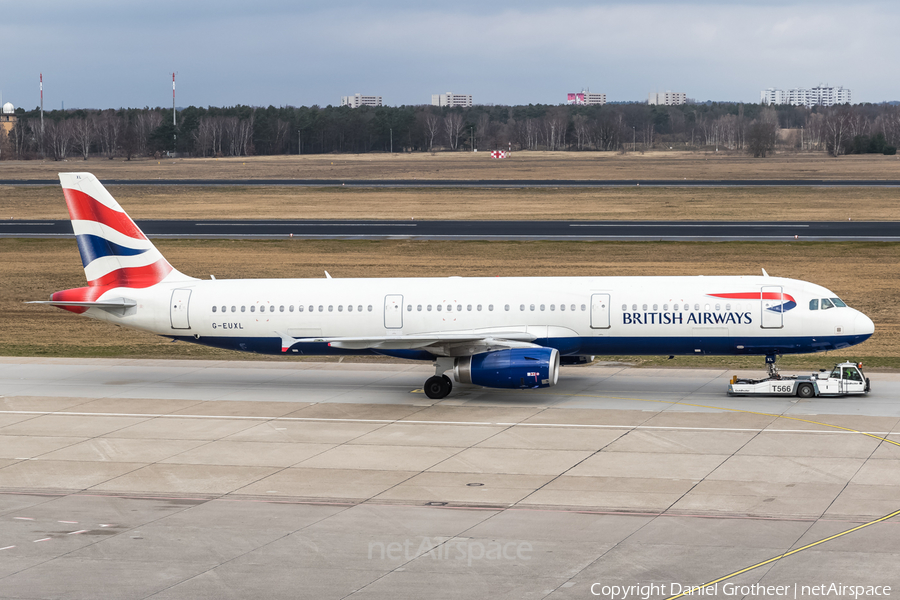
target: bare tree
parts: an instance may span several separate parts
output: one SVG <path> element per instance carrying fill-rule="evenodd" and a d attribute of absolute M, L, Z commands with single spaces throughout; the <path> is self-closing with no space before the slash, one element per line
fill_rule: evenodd
<path fill-rule="evenodd" d="M 83 118 L 75 120 L 74 125 L 74 130 L 75 144 L 82 156 L 83 160 L 87 160 L 89 156 L 91 148 L 96 138 L 96 127 L 94 119 L 92 115 L 87 115 Z"/>
<path fill-rule="evenodd" d="M 45 126 L 45 137 L 54 160 L 61 160 L 67 158 L 70 149 L 74 138 L 73 126 L 71 120 L 62 120 L 60 121 L 48 120 Z"/>
<path fill-rule="evenodd" d="M 777 139 L 778 123 L 778 119 L 777 114 L 774 108 L 767 108 L 762 111 L 758 119 L 754 120 L 750 125 L 748 129 L 747 142 L 747 149 L 754 157 L 765 158 L 768 153 L 774 151 L 775 145 Z"/>
<path fill-rule="evenodd" d="M 425 115 L 424 123 L 426 135 L 428 139 L 428 145 L 429 151 L 433 151 L 434 140 L 440 126 L 440 120 L 438 116 L 430 112 Z"/>
<path fill-rule="evenodd" d="M 120 143 L 120 137 L 122 126 L 122 119 L 111 110 L 107 110 L 102 113 L 97 122 L 98 135 L 103 153 L 110 161 L 117 154 Z"/>
<path fill-rule="evenodd" d="M 846 108 L 840 107 L 834 107 L 825 114 L 824 122 L 825 144 L 828 153 L 836 157 L 842 154 L 844 151 L 843 145 L 847 137 L 850 126 L 850 117 Z"/>
<path fill-rule="evenodd" d="M 459 140 L 463 127 L 463 118 L 461 114 L 457 112 L 449 112 L 444 118 L 444 125 L 448 138 L 451 150 L 456 150 L 459 144 Z"/>

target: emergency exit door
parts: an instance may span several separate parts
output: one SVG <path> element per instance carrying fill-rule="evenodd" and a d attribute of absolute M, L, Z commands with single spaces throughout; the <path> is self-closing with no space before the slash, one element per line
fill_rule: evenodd
<path fill-rule="evenodd" d="M 388 329 L 399 329 L 403 327 L 403 295 L 386 295 L 384 305 L 384 326 Z"/>
<path fill-rule="evenodd" d="M 761 328 L 783 328 L 783 307 L 784 303 L 783 290 L 782 286 L 763 286 L 761 289 Z"/>
<path fill-rule="evenodd" d="M 170 317 L 172 329 L 190 329 L 189 316 L 189 305 L 191 293 L 191 289 L 177 289 L 173 290 L 170 307 Z"/>
<path fill-rule="evenodd" d="M 591 301 L 591 327 L 595 329 L 605 329 L 610 328 L 610 294 L 592 294 Z"/>

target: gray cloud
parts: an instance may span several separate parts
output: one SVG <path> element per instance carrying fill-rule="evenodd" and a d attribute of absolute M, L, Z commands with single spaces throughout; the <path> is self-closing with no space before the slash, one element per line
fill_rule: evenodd
<path fill-rule="evenodd" d="M 649 91 L 672 89 L 697 99 L 757 101 L 760 88 L 810 86 L 826 82 L 852 88 L 855 101 L 882 101 L 900 97 L 876 50 L 892 46 L 898 22 L 898 8 L 885 2 L 843 3 L 709 2 L 565 2 L 551 7 L 535 1 L 494 4 L 470 1 L 428 4 L 403 0 L 375 5 L 354 0 L 337 4 L 221 1 L 214 5 L 165 1 L 133 7 L 121 2 L 90 0 L 86 2 L 43 2 L 39 19 L 31 6 L 6 10 L 0 31 L 7 57 L 0 79 L 4 99 L 29 108 L 37 105 L 37 73 L 45 74 L 45 105 L 104 107 L 168 105 L 171 101 L 171 69 L 178 72 L 178 105 L 283 104 L 338 104 L 341 95 L 358 92 L 382 95 L 388 104 L 428 103 L 433 92 L 472 93 L 478 103 L 556 103 L 583 87 L 606 93 L 611 100 L 643 100 Z"/>

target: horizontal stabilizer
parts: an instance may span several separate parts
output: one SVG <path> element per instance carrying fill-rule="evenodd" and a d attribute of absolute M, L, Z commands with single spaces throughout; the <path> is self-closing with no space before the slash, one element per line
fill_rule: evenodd
<path fill-rule="evenodd" d="M 83 309 L 96 308 L 124 315 L 125 311 L 130 308 L 137 306 L 136 301 L 124 298 L 117 298 L 103 301 L 64 301 L 60 300 L 40 301 L 31 301 L 25 303 L 34 304 L 44 304 L 61 308 L 81 308 Z"/>

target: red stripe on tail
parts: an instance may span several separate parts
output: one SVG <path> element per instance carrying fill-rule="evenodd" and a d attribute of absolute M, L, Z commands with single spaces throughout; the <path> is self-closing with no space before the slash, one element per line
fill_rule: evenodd
<path fill-rule="evenodd" d="M 123 212 L 116 211 L 107 207 L 92 197 L 78 190 L 69 188 L 63 188 L 64 194 L 69 212 L 72 220 L 95 221 L 110 227 L 131 238 L 143 240 L 147 239 L 128 215 Z"/>

